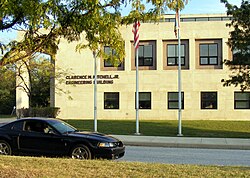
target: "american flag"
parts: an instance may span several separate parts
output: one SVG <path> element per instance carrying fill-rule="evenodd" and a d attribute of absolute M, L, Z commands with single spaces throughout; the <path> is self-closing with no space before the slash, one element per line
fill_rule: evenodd
<path fill-rule="evenodd" d="M 175 19 L 174 32 L 177 39 L 177 31 L 180 27 L 179 14 L 179 10 L 178 9 L 176 10 Z"/>
<path fill-rule="evenodd" d="M 134 25 L 133 23 L 133 27 L 132 31 L 134 34 L 134 46 L 136 50 L 139 46 L 139 32 L 140 22 L 139 21 L 135 21 Z"/>

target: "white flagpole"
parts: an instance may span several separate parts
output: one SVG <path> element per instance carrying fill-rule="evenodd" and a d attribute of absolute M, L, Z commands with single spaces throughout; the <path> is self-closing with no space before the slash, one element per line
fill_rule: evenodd
<path fill-rule="evenodd" d="M 181 120 L 182 115 L 181 111 L 182 113 L 182 101 L 181 88 L 182 90 L 181 83 L 181 49 L 180 32 L 180 11 L 178 7 L 178 19 L 177 24 L 178 30 L 177 28 L 178 32 L 178 135 L 176 136 L 183 136 L 182 133 L 182 124 Z"/>
<path fill-rule="evenodd" d="M 136 48 L 135 52 L 136 54 L 136 133 L 134 134 L 138 135 L 140 134 L 139 129 L 139 77 L 138 64 L 139 62 L 138 57 L 139 59 L 138 48 L 140 47 Z"/>
<path fill-rule="evenodd" d="M 94 63 L 94 132 L 97 132 L 97 66 L 96 55 L 96 51 L 93 51 Z"/>
<path fill-rule="evenodd" d="M 139 62 L 139 49 L 138 51 L 139 45 L 139 29 L 140 23 L 136 20 L 135 24 L 134 25 L 134 43 L 136 58 L 136 133 L 134 134 L 139 135 L 140 135 L 139 128 L 139 68 L 138 70 Z M 139 8 L 140 2 L 141 1 L 137 0 L 137 11 L 139 11 Z"/>

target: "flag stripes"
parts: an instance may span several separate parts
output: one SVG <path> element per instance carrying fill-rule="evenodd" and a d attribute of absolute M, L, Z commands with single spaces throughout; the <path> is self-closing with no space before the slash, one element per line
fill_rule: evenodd
<path fill-rule="evenodd" d="M 134 35 L 134 46 L 136 50 L 139 46 L 139 32 L 140 22 L 139 21 L 135 21 L 134 25 L 133 23 L 133 27 L 132 31 Z"/>
<path fill-rule="evenodd" d="M 179 10 L 178 9 L 176 10 L 175 19 L 174 32 L 177 39 L 177 32 L 180 27 L 180 21 L 179 14 Z"/>

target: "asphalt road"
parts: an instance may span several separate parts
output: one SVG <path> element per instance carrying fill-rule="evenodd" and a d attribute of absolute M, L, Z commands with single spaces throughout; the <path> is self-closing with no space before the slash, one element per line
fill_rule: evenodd
<path fill-rule="evenodd" d="M 210 149 L 176 148 L 151 147 L 130 146 L 126 146 L 126 152 L 124 157 L 118 160 L 119 161 L 145 162 L 167 163 L 168 164 L 187 164 L 208 165 L 232 166 L 250 166 L 250 150 L 242 150 Z"/>

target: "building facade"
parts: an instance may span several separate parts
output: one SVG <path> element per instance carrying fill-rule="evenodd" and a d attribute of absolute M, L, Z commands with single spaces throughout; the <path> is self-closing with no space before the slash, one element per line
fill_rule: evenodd
<path fill-rule="evenodd" d="M 182 68 L 181 72 L 182 78 L 182 120 L 249 120 L 250 108 L 250 94 L 248 91 L 241 93 L 239 88 L 231 87 L 223 87 L 222 79 L 227 79 L 231 72 L 223 63 L 223 59 L 231 59 L 233 55 L 227 44 L 230 30 L 225 24 L 230 22 L 230 18 L 224 14 L 206 14 L 202 15 L 181 15 L 181 56 Z M 141 23 L 140 30 L 139 63 L 139 118 L 145 120 L 172 120 L 177 119 L 178 111 L 178 72 L 177 68 L 178 62 L 178 42 L 174 32 L 174 15 L 166 15 L 164 19 L 157 23 Z M 55 68 L 57 73 L 62 69 L 68 71 L 59 79 L 55 79 L 55 91 L 52 98 L 56 107 L 60 107 L 60 111 L 59 118 L 70 119 L 93 119 L 94 115 L 94 59 L 92 53 L 89 49 L 84 50 L 80 53 L 75 51 L 76 43 L 69 43 L 66 41 L 61 41 L 59 51 L 56 57 Z M 136 79 L 135 70 L 135 53 L 133 43 L 132 25 L 122 27 L 120 30 L 125 42 L 125 46 L 126 56 L 123 62 L 117 67 L 102 59 L 97 59 L 97 119 L 135 119 L 136 115 L 135 106 Z M 103 50 L 109 52 L 110 48 L 106 45 Z"/>

